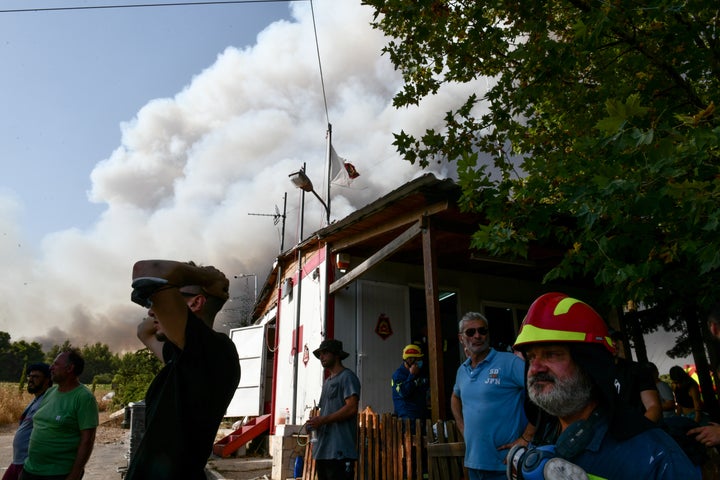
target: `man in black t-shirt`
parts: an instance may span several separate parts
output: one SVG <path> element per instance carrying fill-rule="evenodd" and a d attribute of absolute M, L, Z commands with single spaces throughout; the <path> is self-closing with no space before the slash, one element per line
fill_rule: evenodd
<path fill-rule="evenodd" d="M 614 358 L 616 369 L 616 382 L 615 386 L 621 402 L 642 414 L 654 423 L 658 423 L 662 417 L 662 408 L 657 388 L 650 372 L 639 363 L 623 358 L 619 353 L 624 347 L 624 340 L 621 332 L 611 331 L 611 338 L 615 349 Z"/>
<path fill-rule="evenodd" d="M 138 325 L 138 338 L 164 362 L 164 366 L 153 381 L 146 394 L 146 410 L 145 433 L 127 471 L 125 480 L 168 480 L 173 479 L 202 480 L 206 478 L 204 471 L 219 425 L 234 394 L 240 379 L 239 358 L 234 344 L 227 336 L 212 329 L 215 316 L 228 298 L 228 281 L 224 274 L 213 267 L 200 267 L 191 262 L 187 263 L 163 260 L 144 260 L 136 263 L 133 268 L 132 301 L 148 308 L 148 316 Z"/>

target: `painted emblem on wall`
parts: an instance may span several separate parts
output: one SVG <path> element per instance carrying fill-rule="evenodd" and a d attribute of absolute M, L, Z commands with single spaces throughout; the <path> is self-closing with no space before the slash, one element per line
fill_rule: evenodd
<path fill-rule="evenodd" d="M 375 333 L 379 336 L 384 340 L 385 340 L 393 334 L 393 331 L 391 326 L 389 317 L 383 313 L 381 313 L 378 318 L 378 320 L 375 329 Z"/>
<path fill-rule="evenodd" d="M 302 360 L 305 366 L 308 364 L 309 360 L 309 349 L 308 344 L 305 344 L 303 350 L 303 355 Z"/>

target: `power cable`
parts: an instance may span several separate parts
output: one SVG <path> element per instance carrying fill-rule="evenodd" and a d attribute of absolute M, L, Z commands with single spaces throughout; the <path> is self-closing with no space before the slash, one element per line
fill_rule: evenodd
<path fill-rule="evenodd" d="M 318 40 L 316 21 L 313 2 L 312 0 L 210 0 L 206 1 L 181 2 L 163 3 L 149 3 L 121 4 L 78 6 L 54 7 L 19 8 L 13 9 L 0 9 L 0 13 L 17 13 L 40 12 L 63 11 L 96 10 L 108 9 L 141 8 L 192 6 L 220 5 L 264 3 L 287 3 L 305 1 L 310 2 L 317 56 L 325 111 L 327 123 L 330 124 L 326 93 Z"/>
<path fill-rule="evenodd" d="M 111 5 L 76 6 L 60 7 L 16 8 L 18 9 L 1 9 L 0 13 L 46 12 L 47 11 L 61 11 L 84 10 L 110 9 L 131 8 L 164 7 L 191 6 L 218 5 L 232 4 L 275 3 L 287 3 L 303 1 L 309 0 L 211 0 L 209 1 L 181 2 L 165 3 L 130 4 L 122 5 L 117 4 Z"/>

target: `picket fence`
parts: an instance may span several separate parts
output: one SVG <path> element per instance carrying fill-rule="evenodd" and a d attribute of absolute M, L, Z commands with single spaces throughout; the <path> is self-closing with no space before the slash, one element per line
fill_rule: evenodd
<path fill-rule="evenodd" d="M 407 419 L 400 419 L 390 414 L 378 414 L 367 409 L 358 415 L 358 436 L 359 456 L 355 471 L 355 480 L 421 480 L 425 478 L 432 480 L 459 480 L 468 477 L 463 467 L 464 443 L 462 436 L 453 420 L 425 421 L 415 420 L 414 425 Z M 316 480 L 315 463 L 312 459 L 312 443 L 307 443 L 304 458 L 303 480 Z"/>

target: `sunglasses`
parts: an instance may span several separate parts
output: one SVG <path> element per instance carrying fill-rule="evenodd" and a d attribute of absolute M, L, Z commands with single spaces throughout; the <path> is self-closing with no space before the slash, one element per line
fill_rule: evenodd
<path fill-rule="evenodd" d="M 488 333 L 488 328 L 486 327 L 480 327 L 478 328 L 470 328 L 466 329 L 463 333 L 468 337 L 474 337 L 477 332 L 481 335 L 487 335 Z"/>

